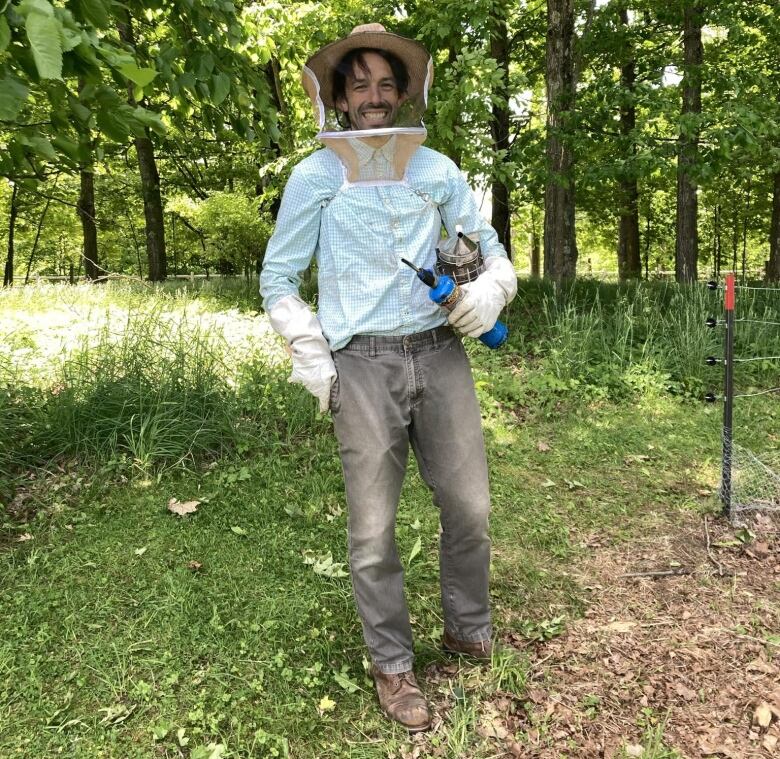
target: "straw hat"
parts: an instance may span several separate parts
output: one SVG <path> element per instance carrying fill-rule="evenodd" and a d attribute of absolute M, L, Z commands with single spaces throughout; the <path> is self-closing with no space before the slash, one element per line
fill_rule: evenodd
<path fill-rule="evenodd" d="M 333 75 L 337 66 L 346 54 L 352 50 L 360 48 L 372 48 L 384 50 L 394 54 L 405 64 L 409 75 L 408 97 L 426 99 L 426 83 L 429 88 L 433 78 L 433 72 L 431 56 L 421 43 L 386 31 L 383 25 L 375 23 L 356 26 L 348 36 L 324 46 L 307 61 L 306 67 L 313 72 L 319 85 L 319 96 L 325 106 L 333 107 Z"/>

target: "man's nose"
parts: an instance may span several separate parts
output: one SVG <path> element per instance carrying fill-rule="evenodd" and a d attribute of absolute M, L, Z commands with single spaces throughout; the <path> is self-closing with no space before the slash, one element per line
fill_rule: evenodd
<path fill-rule="evenodd" d="M 377 103 L 381 100 L 379 84 L 377 83 L 372 83 L 370 86 L 370 95 L 372 103 Z"/>

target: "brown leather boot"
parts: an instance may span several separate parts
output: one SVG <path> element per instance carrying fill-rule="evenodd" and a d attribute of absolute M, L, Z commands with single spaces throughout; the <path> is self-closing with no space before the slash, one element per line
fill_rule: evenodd
<path fill-rule="evenodd" d="M 411 670 L 404 672 L 387 674 L 382 672 L 374 665 L 371 670 L 371 674 L 375 682 L 381 708 L 387 716 L 401 724 L 412 733 L 427 730 L 431 724 L 431 717 L 426 700 L 417 684 L 414 674 Z"/>
<path fill-rule="evenodd" d="M 492 658 L 493 645 L 491 640 L 473 641 L 461 641 L 452 636 L 445 630 L 443 637 L 442 644 L 443 650 L 449 653 L 465 655 L 469 656 L 483 662 L 490 662 Z"/>

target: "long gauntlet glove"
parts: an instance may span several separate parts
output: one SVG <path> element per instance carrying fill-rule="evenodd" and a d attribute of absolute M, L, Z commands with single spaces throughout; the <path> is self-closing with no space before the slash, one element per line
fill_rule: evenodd
<path fill-rule="evenodd" d="M 316 316 L 302 299 L 296 295 L 290 295 L 278 301 L 269 311 L 270 326 L 287 341 L 291 353 L 293 370 L 288 382 L 303 384 L 310 393 L 318 398 L 320 411 L 324 413 L 329 409 L 331 388 L 337 374 L 328 344 L 322 332 L 322 328 Z"/>

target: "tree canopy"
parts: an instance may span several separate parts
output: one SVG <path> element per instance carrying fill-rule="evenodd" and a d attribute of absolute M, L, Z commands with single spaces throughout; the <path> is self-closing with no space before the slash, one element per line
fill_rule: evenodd
<path fill-rule="evenodd" d="M 218 271 L 251 273 L 260 263 L 289 170 L 300 158 L 318 147 L 310 105 L 299 83 L 302 64 L 316 49 L 370 20 L 423 42 L 434 56 L 435 78 L 427 113 L 428 145 L 450 156 L 492 203 L 492 220 L 521 271 L 542 272 L 555 280 L 602 272 L 626 279 L 676 270 L 680 281 L 732 267 L 752 276 L 780 277 L 780 18 L 774 2 L 692 0 L 532 0 L 447 0 L 437 3 L 375 1 L 235 3 L 230 0 L 6 0 L 0 15 L 0 194 L 7 285 L 17 277 L 117 273 L 160 279 L 169 274 Z"/>

